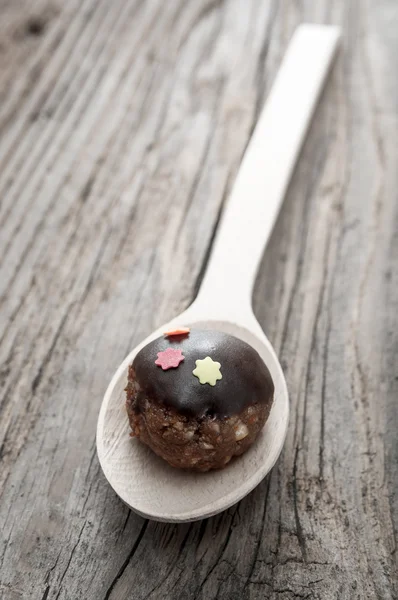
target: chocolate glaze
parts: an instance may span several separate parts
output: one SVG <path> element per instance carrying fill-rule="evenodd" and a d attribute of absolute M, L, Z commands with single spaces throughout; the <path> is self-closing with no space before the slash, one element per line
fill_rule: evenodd
<path fill-rule="evenodd" d="M 138 395 L 136 405 L 139 411 L 140 400 L 146 397 L 172 408 L 187 416 L 202 417 L 206 415 L 225 417 L 238 414 L 249 405 L 257 403 L 272 404 L 274 385 L 268 369 L 258 353 L 250 345 L 231 335 L 213 330 L 191 330 L 190 335 L 178 336 L 160 337 L 146 345 L 136 356 L 133 362 L 136 380 L 142 390 Z M 214 387 L 208 384 L 201 384 L 192 372 L 195 368 L 195 361 L 207 356 L 221 363 L 222 379 L 218 381 Z M 182 350 L 185 360 L 176 368 L 165 370 L 155 364 L 157 353 L 170 347 Z"/>

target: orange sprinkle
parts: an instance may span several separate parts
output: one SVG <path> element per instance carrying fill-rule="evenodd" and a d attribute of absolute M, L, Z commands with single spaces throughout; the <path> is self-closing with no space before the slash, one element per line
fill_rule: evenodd
<path fill-rule="evenodd" d="M 175 329 L 169 330 L 165 332 L 164 333 L 165 336 L 172 336 L 185 335 L 189 333 L 190 332 L 190 328 L 188 327 L 180 327 Z"/>

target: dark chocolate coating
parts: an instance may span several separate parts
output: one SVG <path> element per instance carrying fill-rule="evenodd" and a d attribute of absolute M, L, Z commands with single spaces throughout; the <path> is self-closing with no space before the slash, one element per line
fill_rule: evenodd
<path fill-rule="evenodd" d="M 201 417 L 206 415 L 221 417 L 236 415 L 250 405 L 258 403 L 271 404 L 273 398 L 274 386 L 269 370 L 257 352 L 247 343 L 231 335 L 218 331 L 193 329 L 188 335 L 178 336 L 160 337 L 146 345 L 137 355 L 133 362 L 135 377 L 141 389 L 140 398 L 147 397 L 188 416 Z M 210 356 L 213 360 L 221 363 L 222 380 L 217 381 L 215 386 L 200 383 L 198 378 L 191 373 L 196 368 L 195 361 Z M 185 359 L 178 367 L 165 370 L 154 364 L 158 353 L 170 347 L 182 350 Z"/>

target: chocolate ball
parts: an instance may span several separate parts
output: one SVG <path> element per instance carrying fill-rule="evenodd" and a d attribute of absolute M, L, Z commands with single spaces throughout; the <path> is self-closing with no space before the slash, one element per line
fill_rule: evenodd
<path fill-rule="evenodd" d="M 147 345 L 138 353 L 129 369 L 126 406 L 133 436 L 137 437 L 172 466 L 200 471 L 224 467 L 232 458 L 245 452 L 254 441 L 267 420 L 273 401 L 274 385 L 268 369 L 256 350 L 243 341 L 231 335 L 219 331 L 194 329 L 185 335 L 171 335 L 158 338 Z"/>

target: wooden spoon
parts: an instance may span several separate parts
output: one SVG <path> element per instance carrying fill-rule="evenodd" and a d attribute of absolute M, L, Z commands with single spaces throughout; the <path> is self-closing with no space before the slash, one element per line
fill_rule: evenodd
<path fill-rule="evenodd" d="M 124 502 L 142 516 L 166 522 L 184 522 L 211 516 L 233 505 L 256 487 L 274 465 L 281 451 L 287 430 L 289 410 L 287 387 L 277 356 L 254 316 L 251 305 L 252 290 L 258 265 L 278 213 L 318 97 L 336 49 L 340 35 L 337 27 L 302 25 L 295 32 L 273 87 L 246 152 L 216 238 L 214 248 L 198 297 L 186 311 L 154 332 L 131 352 L 117 370 L 106 392 L 99 415 L 97 431 L 97 447 L 100 464 L 109 483 Z M 176 326 L 186 326 L 223 331 L 242 339 L 256 349 L 270 370 L 275 386 L 274 403 L 268 420 L 257 440 L 245 454 L 234 460 L 223 470 L 197 474 L 172 468 L 140 442 L 129 437 L 129 426 L 125 408 L 125 391 L 128 368 L 138 351 L 150 341 Z"/>

